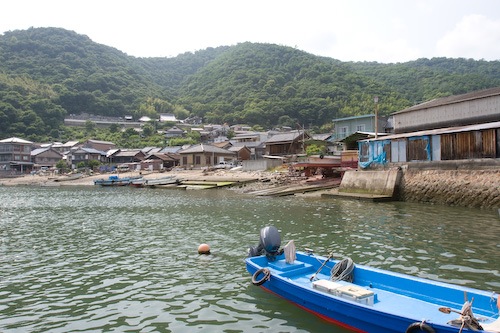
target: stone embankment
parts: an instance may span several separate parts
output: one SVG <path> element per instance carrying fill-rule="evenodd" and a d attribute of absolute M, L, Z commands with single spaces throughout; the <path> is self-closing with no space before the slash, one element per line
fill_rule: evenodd
<path fill-rule="evenodd" d="M 428 203 L 478 208 L 495 209 L 500 209 L 500 169 L 487 170 L 415 170 L 409 169 L 404 171 L 401 179 L 399 191 L 400 200 L 404 201 Z"/>

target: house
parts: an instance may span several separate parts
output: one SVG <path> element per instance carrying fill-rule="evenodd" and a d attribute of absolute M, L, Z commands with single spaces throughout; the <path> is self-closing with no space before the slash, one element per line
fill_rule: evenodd
<path fill-rule="evenodd" d="M 153 154 L 146 156 L 144 160 L 141 163 L 141 169 L 153 171 L 154 170 L 159 170 L 170 169 L 178 165 L 180 160 L 180 156 L 175 154 L 153 153 Z"/>
<path fill-rule="evenodd" d="M 416 105 L 406 109 L 396 112 L 391 115 L 393 119 L 394 133 L 404 133 L 432 129 L 461 126 L 491 122 L 500 121 L 500 87 L 498 87 L 479 91 L 436 99 Z"/>
<path fill-rule="evenodd" d="M 63 144 L 61 143 L 54 144 L 53 143 L 52 148 L 62 154 L 72 149 L 76 149 L 79 143 L 79 141 L 69 141 Z"/>
<path fill-rule="evenodd" d="M 165 131 L 165 138 L 168 138 L 183 137 L 186 133 L 185 131 L 176 126 L 173 127 Z"/>
<path fill-rule="evenodd" d="M 236 135 L 230 140 L 233 146 L 238 147 L 246 146 L 250 150 L 251 154 L 250 159 L 254 160 L 261 159 L 265 154 L 265 143 L 267 139 L 273 135 L 273 133 L 261 132 L 251 132 L 245 131 Z"/>
<path fill-rule="evenodd" d="M 88 139 L 82 146 L 84 148 L 92 148 L 96 150 L 103 151 L 107 151 L 111 149 L 115 149 L 116 147 L 115 143 L 104 141 Z"/>
<path fill-rule="evenodd" d="M 233 146 L 231 142 L 226 140 L 226 141 L 217 142 L 212 144 L 213 145 L 220 148 L 226 149 L 230 150 L 229 149 Z"/>
<path fill-rule="evenodd" d="M 162 149 L 163 148 L 153 147 L 145 147 L 140 150 L 144 153 L 145 157 L 146 156 L 151 154 L 160 152 Z"/>
<path fill-rule="evenodd" d="M 373 114 L 369 114 L 367 115 L 355 116 L 343 118 L 333 119 L 334 129 L 333 140 L 337 141 L 341 140 L 350 135 L 356 132 L 375 132 L 376 127 L 379 133 L 384 133 L 387 121 L 385 117 L 377 117 Z M 374 126 L 375 124 L 376 117 L 377 119 L 378 126 Z"/>
<path fill-rule="evenodd" d="M 106 152 L 91 148 L 86 148 L 82 147 L 71 151 L 67 153 L 67 162 L 74 170 L 79 163 L 84 163 L 86 166 L 90 160 L 95 160 L 101 163 L 107 163 L 107 157 Z"/>
<path fill-rule="evenodd" d="M 45 167 L 50 168 L 55 167 L 56 164 L 63 158 L 63 154 L 54 149 L 50 147 L 42 148 L 35 149 L 31 151 L 31 158 L 35 168 L 40 168 Z"/>
<path fill-rule="evenodd" d="M 310 136 L 304 131 L 298 130 L 274 135 L 268 139 L 265 143 L 266 147 L 265 150 L 267 155 L 282 156 L 286 155 L 290 155 L 305 154 L 305 141 L 310 139 Z"/>
<path fill-rule="evenodd" d="M 178 121 L 175 116 L 174 114 L 168 113 L 162 113 L 164 114 L 160 114 L 159 122 L 176 122 Z"/>
<path fill-rule="evenodd" d="M 29 141 L 19 138 L 15 137 L 11 137 L 6 139 L 0 140 L 0 170 L 10 171 L 23 173 L 31 171 L 33 164 L 31 160 L 31 154 L 33 142 Z"/>
<path fill-rule="evenodd" d="M 236 158 L 236 154 L 228 150 L 206 144 L 198 144 L 182 150 L 179 153 L 181 157 L 181 166 L 188 167 L 193 167 L 197 168 L 202 167 L 208 167 L 213 166 L 217 164 L 222 161 L 231 161 Z"/>
<path fill-rule="evenodd" d="M 146 155 L 142 150 L 136 149 L 120 149 L 110 156 L 109 155 L 110 163 L 115 164 L 137 163 L 143 161 Z"/>
<path fill-rule="evenodd" d="M 159 153 L 170 154 L 178 154 L 178 152 L 182 150 L 182 147 L 180 146 L 168 146 L 163 148 L 159 151 L 158 151 Z"/>
<path fill-rule="evenodd" d="M 247 146 L 243 145 L 239 146 L 232 146 L 228 148 L 228 150 L 233 152 L 236 153 L 236 160 L 241 161 L 246 160 L 250 160 L 251 158 L 251 151 Z"/>

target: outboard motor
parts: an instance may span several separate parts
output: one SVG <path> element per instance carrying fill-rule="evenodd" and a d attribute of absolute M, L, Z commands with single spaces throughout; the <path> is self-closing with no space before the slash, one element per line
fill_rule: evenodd
<path fill-rule="evenodd" d="M 259 243 L 257 247 L 250 247 L 249 252 L 249 257 L 253 257 L 265 254 L 269 258 L 267 259 L 273 260 L 275 256 L 281 254 L 283 251 L 279 249 L 281 244 L 281 239 L 279 231 L 273 226 L 268 226 L 261 229 L 260 234 L 260 239 Z"/>

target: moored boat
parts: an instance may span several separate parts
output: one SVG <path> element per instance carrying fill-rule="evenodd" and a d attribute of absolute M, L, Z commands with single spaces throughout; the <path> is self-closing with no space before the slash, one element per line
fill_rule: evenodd
<path fill-rule="evenodd" d="M 144 179 L 144 178 L 136 183 L 137 182 L 132 182 L 131 185 L 141 187 L 154 187 L 168 185 L 179 184 L 180 180 L 174 176 L 167 176 L 165 177 L 158 178 L 152 179 Z"/>
<path fill-rule="evenodd" d="M 348 258 L 341 259 L 333 259 L 333 255 L 326 257 L 316 256 L 311 249 L 304 252 L 296 251 L 294 242 L 290 241 L 284 248 L 280 250 L 281 242 L 278 230 L 272 226 L 261 229 L 259 246 L 250 249 L 249 257 L 245 259 L 247 271 L 252 275 L 252 283 L 272 292 L 331 322 L 357 332 L 382 333 L 413 333 L 417 332 L 438 333 L 451 333 L 480 331 L 500 333 L 499 304 L 498 294 L 491 292 L 411 276 L 356 264 Z"/>
<path fill-rule="evenodd" d="M 115 175 L 113 175 L 108 177 L 108 179 L 99 179 L 94 181 L 94 185 L 107 186 L 124 186 L 128 185 L 133 181 L 141 179 L 143 177 L 125 177 L 121 178 Z"/>
<path fill-rule="evenodd" d="M 54 179 L 54 182 L 59 182 L 75 180 L 83 177 L 83 174 L 81 173 L 74 173 L 76 174 L 71 174 L 63 176 L 57 177 L 59 178 Z"/>

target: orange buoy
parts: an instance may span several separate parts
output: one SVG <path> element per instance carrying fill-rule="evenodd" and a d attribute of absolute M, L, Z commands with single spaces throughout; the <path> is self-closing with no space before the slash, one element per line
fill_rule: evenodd
<path fill-rule="evenodd" d="M 206 254 L 206 255 L 210 254 L 210 246 L 207 244 L 203 244 L 199 245 L 198 249 L 198 253 L 201 254 Z"/>

